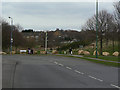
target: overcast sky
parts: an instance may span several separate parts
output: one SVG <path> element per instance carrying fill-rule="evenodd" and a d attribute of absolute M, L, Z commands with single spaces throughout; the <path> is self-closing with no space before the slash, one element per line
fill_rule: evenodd
<path fill-rule="evenodd" d="M 14 19 L 14 24 L 19 24 L 25 29 L 43 30 L 55 30 L 56 28 L 65 29 L 69 29 L 80 30 L 82 26 L 83 25 L 84 25 L 88 18 L 89 18 L 95 14 L 95 2 L 3 2 L 2 5 L 2 17 L 6 19 L 9 23 L 11 21 L 7 18 L 10 16 Z M 104 9 L 109 11 L 107 12 L 113 13 L 114 9 L 113 4 L 113 2 L 100 2 L 99 5 L 99 10 L 103 10 Z"/>

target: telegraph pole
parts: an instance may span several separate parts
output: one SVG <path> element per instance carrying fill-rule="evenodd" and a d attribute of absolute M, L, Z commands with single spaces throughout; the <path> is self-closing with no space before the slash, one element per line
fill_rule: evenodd
<path fill-rule="evenodd" d="M 98 42 L 98 0 L 96 0 L 96 58 L 98 58 L 98 52 L 97 54 L 98 50 L 97 51 L 98 48 L 98 44 L 97 46 Z"/>

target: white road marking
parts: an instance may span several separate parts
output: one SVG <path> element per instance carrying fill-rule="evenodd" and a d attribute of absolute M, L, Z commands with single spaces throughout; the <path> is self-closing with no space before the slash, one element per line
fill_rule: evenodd
<path fill-rule="evenodd" d="M 103 80 L 96 78 L 90 75 L 87 75 L 91 78 L 97 80 L 101 82 L 103 82 Z M 80 74 L 85 74 L 77 70 L 73 70 L 76 72 Z M 53 62 L 56 64 L 57 64 L 61 66 L 65 66 L 62 64 L 58 64 L 58 62 Z M 111 84 L 111 86 L 113 86 L 117 88 L 120 88 L 120 87 L 119 87 L 115 85 Z M 72 70 L 72 68 L 68 67 L 65 68 Z"/>
<path fill-rule="evenodd" d="M 112 84 L 110 85 L 117 88 L 120 88 L 120 87 Z"/>
<path fill-rule="evenodd" d="M 94 77 L 89 75 L 89 77 L 93 79 L 98 79 Z"/>
<path fill-rule="evenodd" d="M 61 66 L 63 66 L 63 64 L 58 64 Z"/>
<path fill-rule="evenodd" d="M 73 68 L 67 67 L 66 68 L 71 70 Z"/>
<path fill-rule="evenodd" d="M 53 63 L 57 64 L 59 63 L 55 62 Z"/>
<path fill-rule="evenodd" d="M 73 70 L 76 72 L 81 74 L 85 74 L 77 70 Z"/>
<path fill-rule="evenodd" d="M 97 78 L 89 75 L 87 75 L 91 78 L 97 80 L 101 82 L 103 82 L 103 80 Z"/>
<path fill-rule="evenodd" d="M 98 81 L 103 82 L 103 80 L 99 79 L 97 79 Z"/>

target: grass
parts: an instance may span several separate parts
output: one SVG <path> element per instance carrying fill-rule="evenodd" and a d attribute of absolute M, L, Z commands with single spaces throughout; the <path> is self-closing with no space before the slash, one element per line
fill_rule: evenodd
<path fill-rule="evenodd" d="M 111 56 L 98 56 L 99 59 L 107 60 L 112 61 L 119 61 L 118 58 L 119 57 Z M 84 57 L 87 57 L 96 58 L 96 56 L 90 55 L 88 56 L 84 55 Z"/>
<path fill-rule="evenodd" d="M 82 57 L 79 57 L 79 58 L 90 61 L 92 62 L 101 64 L 109 66 L 118 67 L 120 66 L 120 64 L 111 62 L 100 61 L 91 59 L 86 58 Z"/>
<path fill-rule="evenodd" d="M 78 58 L 92 62 L 105 65 L 115 67 L 119 67 L 120 65 L 120 63 L 108 62 L 95 60 L 86 58 L 87 57 L 78 57 L 74 56 L 62 55 L 56 55 L 59 56 L 70 57 L 74 58 Z"/>

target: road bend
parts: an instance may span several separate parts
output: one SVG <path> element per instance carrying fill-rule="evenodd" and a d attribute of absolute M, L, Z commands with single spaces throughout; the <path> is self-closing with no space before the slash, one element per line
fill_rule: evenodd
<path fill-rule="evenodd" d="M 69 57 L 58 56 L 48 55 L 36 56 L 38 55 L 3 55 L 2 60 L 3 58 L 3 88 L 120 88 L 118 85 L 118 68 L 107 66 L 95 63 L 77 58 Z"/>

